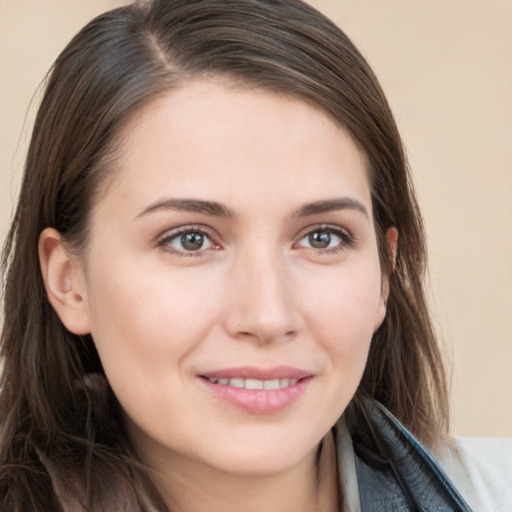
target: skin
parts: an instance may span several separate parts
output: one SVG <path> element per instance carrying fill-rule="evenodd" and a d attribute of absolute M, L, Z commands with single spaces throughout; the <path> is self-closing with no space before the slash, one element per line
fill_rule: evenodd
<path fill-rule="evenodd" d="M 365 366 L 371 338 L 385 316 L 385 282 L 380 268 L 364 157 L 346 132 L 317 108 L 295 99 L 212 80 L 192 82 L 155 100 L 135 115 L 122 134 L 122 146 L 112 181 L 92 211 L 90 240 L 86 252 L 77 259 L 67 251 L 56 231 L 47 228 L 40 238 L 40 256 L 49 298 L 68 330 L 92 334 L 108 379 L 125 412 L 130 435 L 142 459 L 156 470 L 155 483 L 171 509 L 176 511 L 333 510 L 337 507 L 334 448 L 328 433 L 354 395 Z M 312 375 L 302 395 L 287 408 L 268 414 L 254 414 L 214 396 L 200 376 L 206 372 L 241 366 L 268 368 L 283 365 L 296 367 Z M 181 211 L 168 202 L 189 199 L 219 203 L 231 216 L 216 215 L 211 211 Z M 187 250 L 179 233 L 183 228 L 204 238 L 197 250 Z M 323 213 L 317 203 L 338 200 Z M 314 246 L 315 236 L 329 242 L 327 247 Z M 396 245 L 396 231 L 390 230 L 387 241 Z M 316 457 L 322 438 L 324 447 L 318 462 Z"/>

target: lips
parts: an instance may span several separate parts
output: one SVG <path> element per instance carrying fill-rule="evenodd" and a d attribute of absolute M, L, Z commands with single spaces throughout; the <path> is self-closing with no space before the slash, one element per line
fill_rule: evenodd
<path fill-rule="evenodd" d="M 208 379 L 233 379 L 235 378 L 264 380 L 289 379 L 295 379 L 299 380 L 312 375 L 313 373 L 308 371 L 289 366 L 282 366 L 270 368 L 260 368 L 246 366 L 242 367 L 236 367 L 205 372 L 199 375 Z"/>
<path fill-rule="evenodd" d="M 240 367 L 207 372 L 199 375 L 207 390 L 212 393 L 218 398 L 232 406 L 254 414 L 271 414 L 282 410 L 291 405 L 301 397 L 313 378 L 313 373 L 292 367 L 282 366 L 277 368 L 266 369 L 247 367 Z"/>
<path fill-rule="evenodd" d="M 286 388 L 294 385 L 298 382 L 298 378 L 266 379 L 266 380 L 250 378 L 241 378 L 237 377 L 235 378 L 208 378 L 209 382 L 220 385 L 224 385 L 252 390 L 262 389 L 269 390 L 274 390 Z"/>

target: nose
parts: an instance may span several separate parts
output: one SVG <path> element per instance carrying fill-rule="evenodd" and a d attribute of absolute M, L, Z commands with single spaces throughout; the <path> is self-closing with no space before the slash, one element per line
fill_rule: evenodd
<path fill-rule="evenodd" d="M 301 318 L 296 305 L 290 273 L 286 261 L 274 254 L 264 253 L 258 250 L 258 253 L 238 258 L 232 269 L 229 281 L 230 293 L 229 306 L 224 318 L 224 328 L 229 335 L 236 338 L 251 340 L 260 344 L 279 341 L 289 340 L 295 337 L 301 329 Z"/>

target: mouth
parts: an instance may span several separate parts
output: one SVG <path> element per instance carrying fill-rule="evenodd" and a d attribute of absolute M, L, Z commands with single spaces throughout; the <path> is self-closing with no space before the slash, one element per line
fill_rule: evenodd
<path fill-rule="evenodd" d="M 275 390 L 287 388 L 296 384 L 300 380 L 296 378 L 288 378 L 264 380 L 251 378 L 241 378 L 237 377 L 233 378 L 213 378 L 203 377 L 213 384 L 216 384 L 222 386 L 229 386 L 237 388 L 242 388 L 250 390 Z"/>
<path fill-rule="evenodd" d="M 287 408 L 299 399 L 305 392 L 314 377 L 313 373 L 289 367 L 281 367 L 267 370 L 245 367 L 234 368 L 210 372 L 198 375 L 208 391 L 223 402 L 249 413 L 258 414 L 272 414 Z"/>

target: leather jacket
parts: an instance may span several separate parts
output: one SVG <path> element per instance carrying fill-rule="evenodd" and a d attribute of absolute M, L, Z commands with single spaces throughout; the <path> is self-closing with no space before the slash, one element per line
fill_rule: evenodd
<path fill-rule="evenodd" d="M 471 510 L 439 465 L 429 453 L 399 421 L 378 402 L 366 400 L 346 411 L 346 421 L 354 450 L 356 471 L 362 512 L 471 512 Z"/>

